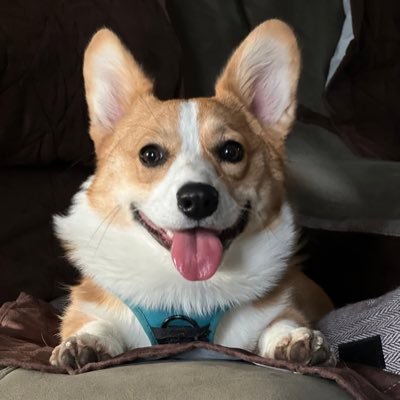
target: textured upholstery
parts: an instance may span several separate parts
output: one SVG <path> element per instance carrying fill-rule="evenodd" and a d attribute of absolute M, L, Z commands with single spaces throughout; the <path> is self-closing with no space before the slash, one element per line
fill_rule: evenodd
<path fill-rule="evenodd" d="M 51 216 L 65 209 L 74 193 L 93 165 L 93 146 L 88 134 L 88 122 L 82 75 L 82 59 L 84 50 L 94 32 L 105 25 L 116 31 L 155 81 L 157 93 L 161 98 L 172 98 L 177 92 L 179 84 L 179 45 L 164 12 L 155 0 L 144 1 L 138 0 L 93 1 L 83 0 L 47 0 L 33 1 L 16 0 L 1 3 L 0 8 L 0 237 L 0 266 L 3 277 L 0 281 L 0 303 L 14 299 L 23 290 L 45 299 L 52 299 L 61 292 L 62 284 L 71 282 L 74 276 L 72 268 L 68 266 L 52 233 Z"/>
<path fill-rule="evenodd" d="M 124 400 L 132 399 L 195 400 L 283 400 L 287 399 L 306 400 L 349 400 L 350 396 L 333 383 L 316 378 L 304 376 L 276 369 L 260 367 L 243 363 L 216 361 L 190 361 L 186 362 L 173 362 L 151 363 L 119 367 L 111 369 L 97 371 L 75 376 L 48 374 L 18 369 L 4 372 L 2 380 L 0 370 L 0 386 L 1 400 L 52 400 L 56 399 L 71 400 L 81 399 L 90 400 L 109 400 L 113 399 Z"/>

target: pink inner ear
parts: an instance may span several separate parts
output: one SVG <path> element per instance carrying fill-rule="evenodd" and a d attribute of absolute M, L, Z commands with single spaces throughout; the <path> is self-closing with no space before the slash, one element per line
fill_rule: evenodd
<path fill-rule="evenodd" d="M 254 93 L 250 108 L 257 118 L 265 124 L 268 125 L 272 125 L 278 122 L 284 112 L 289 105 L 289 98 L 290 88 L 285 67 L 280 68 L 272 62 L 265 65 L 263 65 L 259 70 L 252 86 Z"/>
<path fill-rule="evenodd" d="M 118 121 L 123 117 L 123 102 L 122 97 L 124 93 L 119 87 L 120 84 L 115 76 L 109 71 L 103 71 L 101 82 L 97 86 L 95 95 L 96 109 L 96 114 L 99 121 L 102 124 L 104 128 L 109 129 L 113 128 Z"/>
<path fill-rule="evenodd" d="M 117 86 L 111 86 L 110 89 L 109 93 L 109 97 L 105 99 L 106 103 L 106 108 L 107 108 L 106 112 L 108 121 L 111 126 L 114 126 L 122 116 L 123 114 L 121 100 L 118 96 L 117 90 Z"/>

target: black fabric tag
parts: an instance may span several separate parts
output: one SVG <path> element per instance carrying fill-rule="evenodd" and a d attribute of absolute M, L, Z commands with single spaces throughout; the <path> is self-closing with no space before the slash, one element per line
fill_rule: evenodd
<path fill-rule="evenodd" d="M 207 326 L 202 328 L 200 327 L 191 327 L 183 326 L 181 327 L 175 326 L 171 327 L 157 328 L 152 328 L 153 333 L 159 345 L 160 344 L 170 344 L 185 343 L 195 341 L 208 341 L 209 330 Z"/>
<path fill-rule="evenodd" d="M 383 369 L 386 367 L 383 352 L 381 339 L 382 338 L 378 335 L 371 337 L 338 345 L 339 357 L 342 361 L 363 364 L 374 367 Z"/>

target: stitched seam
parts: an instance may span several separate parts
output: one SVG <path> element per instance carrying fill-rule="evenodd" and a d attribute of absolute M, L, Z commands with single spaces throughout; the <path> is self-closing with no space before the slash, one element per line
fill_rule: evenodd
<path fill-rule="evenodd" d="M 400 380 L 396 382 L 389 387 L 384 390 L 383 393 L 386 393 L 392 390 L 400 384 Z"/>
<path fill-rule="evenodd" d="M 16 367 L 5 367 L 4 369 L 0 370 L 0 380 L 1 380 L 5 377 L 12 372 L 18 368 Z"/>
<path fill-rule="evenodd" d="M 10 302 L 8 306 L 9 307 L 5 307 L 6 305 L 5 303 L 2 307 L 6 308 L 5 309 L 4 312 L 5 313 L 0 314 L 0 325 L 2 324 L 8 313 L 12 308 L 14 306 L 14 302 Z"/>

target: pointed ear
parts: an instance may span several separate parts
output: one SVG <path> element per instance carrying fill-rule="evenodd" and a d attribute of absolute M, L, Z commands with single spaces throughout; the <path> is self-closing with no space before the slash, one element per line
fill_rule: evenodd
<path fill-rule="evenodd" d="M 246 106 L 247 110 L 255 116 L 263 126 L 271 128 L 272 134 L 279 136 L 275 139 L 283 140 L 290 128 L 295 116 L 297 87 L 300 69 L 300 55 L 296 39 L 292 30 L 284 23 L 278 20 L 270 20 L 261 24 L 250 33 L 233 54 L 216 85 L 216 97 L 225 98 L 232 95 Z"/>
<path fill-rule="evenodd" d="M 123 45 L 116 35 L 108 29 L 101 29 L 92 38 L 85 52 L 83 72 L 85 84 L 86 98 L 89 110 L 90 124 L 90 134 L 97 148 L 106 135 L 111 134 L 119 120 L 124 116 L 135 97 L 140 95 L 151 94 L 153 87 L 152 83 L 145 75 L 130 53 Z"/>

